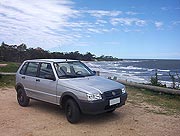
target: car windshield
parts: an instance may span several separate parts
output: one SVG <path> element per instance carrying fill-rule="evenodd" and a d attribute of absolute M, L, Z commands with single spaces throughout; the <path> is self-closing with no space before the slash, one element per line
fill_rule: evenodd
<path fill-rule="evenodd" d="M 55 67 L 59 78 L 71 78 L 82 77 L 91 76 L 95 75 L 95 73 L 89 69 L 86 65 L 79 61 L 74 61 L 70 62 L 66 61 L 68 62 L 62 62 L 54 63 L 54 65 Z"/>

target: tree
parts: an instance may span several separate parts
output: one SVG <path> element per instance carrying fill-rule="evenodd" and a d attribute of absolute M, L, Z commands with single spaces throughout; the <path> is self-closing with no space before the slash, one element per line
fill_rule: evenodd
<path fill-rule="evenodd" d="M 90 61 L 97 60 L 104 61 L 108 61 L 121 60 L 117 58 L 113 58 L 112 56 L 105 56 L 103 55 L 99 57 L 97 57 L 89 52 L 85 53 L 87 54 L 82 54 L 78 51 L 66 53 L 58 52 L 52 52 L 52 53 L 41 48 L 42 47 L 32 48 L 27 48 L 26 44 L 23 43 L 19 45 L 9 45 L 3 42 L 2 43 L 0 47 L 0 60 L 3 61 L 21 62 L 28 59 L 37 59 L 44 58 L 48 58 L 71 59 L 81 60 Z"/>
<path fill-rule="evenodd" d="M 26 44 L 23 43 L 18 46 L 17 47 L 18 51 L 26 51 L 27 47 Z"/>
<path fill-rule="evenodd" d="M 88 60 L 91 61 L 95 59 L 95 55 L 90 53 L 91 52 L 87 52 L 84 56 L 84 60 Z"/>

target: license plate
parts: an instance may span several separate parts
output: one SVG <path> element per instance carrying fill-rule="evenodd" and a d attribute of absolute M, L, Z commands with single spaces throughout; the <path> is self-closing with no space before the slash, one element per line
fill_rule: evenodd
<path fill-rule="evenodd" d="M 110 106 L 115 104 L 120 103 L 120 96 L 119 98 L 111 99 L 110 102 Z"/>

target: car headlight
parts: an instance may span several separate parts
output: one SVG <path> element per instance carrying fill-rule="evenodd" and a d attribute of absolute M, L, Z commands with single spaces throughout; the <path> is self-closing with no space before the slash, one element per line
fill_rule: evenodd
<path fill-rule="evenodd" d="M 122 94 L 126 93 L 126 89 L 124 87 L 122 90 Z"/>
<path fill-rule="evenodd" d="M 87 94 L 88 101 L 92 101 L 97 100 L 103 99 L 102 98 L 101 94 Z"/>

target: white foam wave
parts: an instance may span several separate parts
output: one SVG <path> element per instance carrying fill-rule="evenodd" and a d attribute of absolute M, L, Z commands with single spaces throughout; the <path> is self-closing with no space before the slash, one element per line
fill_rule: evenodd
<path fill-rule="evenodd" d="M 133 63 L 144 62 L 141 60 L 142 61 L 139 60 L 124 60 L 121 62 Z"/>
<path fill-rule="evenodd" d="M 143 68 L 131 66 L 126 66 L 128 67 L 120 67 L 120 69 L 133 70 L 143 70 Z"/>
<path fill-rule="evenodd" d="M 139 72 L 131 71 L 128 73 L 137 74 L 142 74 L 147 72 Z"/>
<path fill-rule="evenodd" d="M 154 69 L 147 69 L 147 71 L 152 72 L 150 71 L 154 71 Z"/>
<path fill-rule="evenodd" d="M 98 71 L 100 71 L 100 75 L 106 77 L 113 77 L 115 76 L 119 78 L 120 79 L 134 82 L 143 83 L 150 83 L 150 76 L 155 70 L 156 69 L 146 68 L 136 67 L 131 65 L 129 66 L 122 66 L 123 64 L 121 63 L 126 62 L 132 62 L 134 61 L 124 60 L 126 61 L 110 62 L 85 62 L 85 64 L 93 70 Z M 162 76 L 166 71 L 166 73 L 170 71 L 171 70 L 165 69 L 157 69 L 158 71 L 158 76 Z M 166 84 L 167 87 L 172 87 L 172 82 L 166 81 L 159 81 L 163 84 Z M 147 76 L 142 76 L 144 75 L 139 76 L 137 75 L 143 73 L 147 73 Z M 139 61 L 135 61 L 133 62 L 137 62 Z M 149 72 L 149 77 L 148 75 Z"/>
<path fill-rule="evenodd" d="M 117 72 L 117 70 L 108 70 L 112 72 Z"/>
<path fill-rule="evenodd" d="M 170 70 L 164 70 L 158 69 L 159 72 L 170 72 Z"/>

